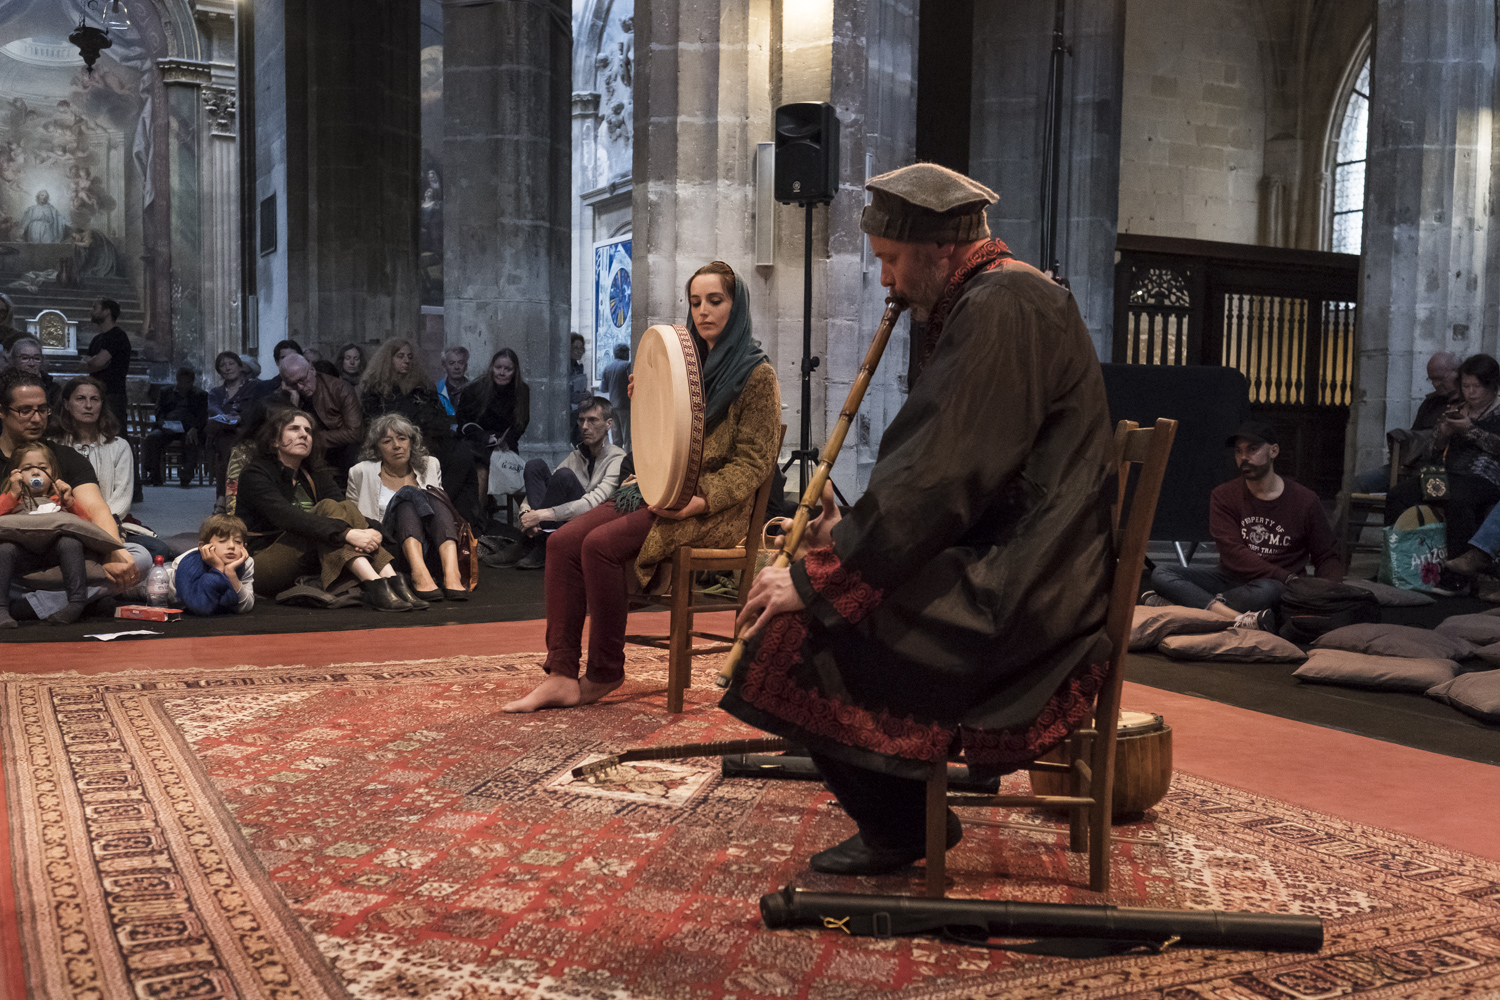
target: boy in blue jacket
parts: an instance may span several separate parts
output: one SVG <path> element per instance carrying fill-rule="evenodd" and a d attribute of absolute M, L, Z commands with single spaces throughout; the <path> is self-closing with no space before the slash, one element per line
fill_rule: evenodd
<path fill-rule="evenodd" d="M 254 605 L 253 577 L 254 562 L 246 546 L 247 528 L 239 518 L 228 515 L 212 515 L 200 527 L 198 547 L 177 558 L 173 564 L 173 601 L 194 615 L 209 616 L 226 613 L 247 613 Z"/>

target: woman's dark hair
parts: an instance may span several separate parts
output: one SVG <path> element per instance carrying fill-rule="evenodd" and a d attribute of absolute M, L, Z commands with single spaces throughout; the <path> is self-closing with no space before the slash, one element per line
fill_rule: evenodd
<path fill-rule="evenodd" d="M 322 467 L 324 446 L 322 435 L 315 419 L 312 415 L 298 408 L 287 406 L 276 408 L 268 412 L 265 420 L 257 434 L 257 449 L 262 456 L 273 461 L 279 460 L 278 445 L 284 429 L 295 419 L 299 417 L 306 419 L 311 429 L 312 447 L 306 465 L 313 468 Z"/>
<path fill-rule="evenodd" d="M 338 378 L 342 376 L 339 370 L 333 362 L 323 358 L 317 360 L 312 362 L 312 366 L 314 371 L 332 378 Z"/>
<path fill-rule="evenodd" d="M 500 349 L 493 354 L 487 365 L 483 376 L 474 380 L 464 389 L 464 393 L 474 392 L 478 407 L 478 412 L 482 413 L 487 410 L 497 392 L 505 392 L 513 397 L 520 392 L 529 390 L 521 376 L 518 354 L 508 347 Z M 502 356 L 507 357 L 512 363 L 514 374 L 508 387 L 501 389 L 495 385 L 492 371 L 496 363 Z"/>
<path fill-rule="evenodd" d="M 358 373 L 363 373 L 366 365 L 366 356 L 362 347 L 355 343 L 350 342 L 345 344 L 338 350 L 335 361 L 341 372 L 345 355 L 352 350 L 359 356 L 359 364 Z"/>
<path fill-rule="evenodd" d="M 1466 359 L 1459 367 L 1458 371 L 1460 378 L 1465 375 L 1474 376 L 1484 388 L 1492 389 L 1500 388 L 1500 363 L 1492 356 L 1485 354 L 1479 354 Z"/>
<path fill-rule="evenodd" d="M 707 274 L 712 274 L 720 277 L 725 293 L 732 301 L 735 295 L 736 279 L 735 271 L 724 261 L 715 260 L 699 268 L 689 279 L 685 287 L 685 293 L 690 301 L 692 283 L 696 277 Z"/>
<path fill-rule="evenodd" d="M 243 363 L 242 363 L 238 354 L 233 351 L 226 350 L 219 353 L 215 358 L 213 366 L 213 370 L 215 374 L 219 374 L 219 366 L 221 362 L 227 358 L 235 361 L 236 365 L 240 367 L 242 374 L 246 374 Z"/>
<path fill-rule="evenodd" d="M 102 403 L 97 427 L 100 443 L 109 443 L 121 434 L 121 425 L 119 419 L 107 402 L 106 390 L 103 382 L 91 375 L 74 376 L 65 383 L 59 396 L 60 404 L 54 418 L 59 431 L 59 436 L 69 443 L 80 442 L 77 423 L 66 405 L 76 391 L 83 386 L 92 386 L 98 391 Z"/>
<path fill-rule="evenodd" d="M 273 363 L 279 364 L 283 351 L 289 350 L 299 354 L 303 354 L 303 348 L 295 341 L 288 338 L 277 343 L 273 350 Z"/>

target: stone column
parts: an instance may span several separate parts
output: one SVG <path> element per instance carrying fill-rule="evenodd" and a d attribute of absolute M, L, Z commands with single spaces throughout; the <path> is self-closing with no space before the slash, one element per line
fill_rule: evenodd
<path fill-rule="evenodd" d="M 390 0 L 361 7 L 355 17 L 345 5 L 313 0 L 257 0 L 254 19 L 256 204 L 275 198 L 274 233 L 275 250 L 261 255 L 257 272 L 260 361 L 268 366 L 272 344 L 286 336 L 330 351 L 346 341 L 366 342 L 416 334 L 420 316 L 416 269 L 419 150 L 419 0 Z"/>
<path fill-rule="evenodd" d="M 1113 271 L 1117 233 L 1125 0 L 1071 0 L 1066 9 L 1065 34 L 1072 53 L 1064 62 L 1058 238 L 1058 258 L 1101 358 L 1110 357 L 1113 333 Z M 975 5 L 971 158 L 971 174 L 1001 195 L 989 214 L 991 229 L 1020 259 L 1045 269 L 1047 262 L 1039 260 L 1043 219 L 1041 198 L 1051 37 L 1054 21 L 1054 0 L 979 0 Z"/>
<path fill-rule="evenodd" d="M 444 3 L 445 75 L 445 329 L 448 341 L 469 347 L 476 377 L 481 377 L 494 350 L 508 346 L 516 351 L 531 392 L 531 426 L 521 444 L 525 451 L 559 459 L 568 447 L 569 274 L 571 180 L 569 7 L 561 0 L 471 5 L 459 0 Z"/>
<path fill-rule="evenodd" d="M 203 306 L 204 328 L 203 356 L 198 363 L 209 384 L 214 383 L 213 359 L 224 350 L 240 351 L 242 345 L 240 315 L 240 214 L 235 90 L 232 85 L 205 87 L 202 94 L 206 136 L 202 172 L 203 197 L 202 230 L 204 286 Z"/>
<path fill-rule="evenodd" d="M 858 227 L 867 171 L 882 171 L 911 162 L 914 141 L 916 16 L 911 0 L 809 0 L 795 4 L 756 0 L 638 0 L 634 165 L 634 331 L 662 322 L 682 322 L 686 312 L 685 283 L 696 268 L 716 258 L 730 263 L 749 285 L 755 334 L 773 360 L 780 383 L 788 452 L 800 442 L 804 209 L 777 205 L 772 221 L 755 217 L 755 144 L 774 140 L 773 108 L 784 103 L 828 100 L 837 108 L 841 131 L 840 191 L 833 204 L 814 209 L 813 353 L 823 359 L 812 380 L 811 446 L 821 447 L 873 334 L 885 294 Z M 835 465 L 835 479 L 850 498 L 861 486 L 881 431 L 902 399 L 898 376 L 904 371 L 904 320 L 845 448 L 850 452 Z M 755 227 L 770 223 L 776 227 L 774 265 L 754 265 Z"/>
<path fill-rule="evenodd" d="M 1500 275 L 1500 228 L 1493 224 L 1497 186 L 1495 151 L 1496 43 L 1493 5 L 1487 0 L 1457 0 L 1437 6 L 1417 0 L 1380 0 L 1377 10 L 1366 177 L 1364 270 L 1361 295 L 1357 400 L 1350 426 L 1349 469 L 1377 467 L 1385 461 L 1387 428 L 1408 426 L 1417 404 L 1430 388 L 1425 382 L 1425 361 L 1433 352 L 1451 350 L 1463 356 L 1497 349 L 1494 284 Z"/>
<path fill-rule="evenodd" d="M 918 0 L 836 0 L 834 5 L 831 98 L 842 120 L 840 191 L 830 210 L 828 253 L 827 335 L 822 429 L 815 420 L 815 447 L 820 447 L 836 421 L 884 311 L 885 290 L 880 283 L 880 262 L 874 257 L 858 224 L 867 198 L 863 183 L 871 176 L 912 163 L 915 155 Z M 866 485 L 884 430 L 905 401 L 910 322 L 904 317 L 898 322 L 835 467 L 835 480 L 850 499 Z"/>
<path fill-rule="evenodd" d="M 166 90 L 169 136 L 171 283 L 171 348 L 167 358 L 174 367 L 186 364 L 198 369 L 204 352 L 202 209 L 202 193 L 199 140 L 200 89 L 211 81 L 211 67 L 205 63 L 176 59 L 158 60 Z"/>
<path fill-rule="evenodd" d="M 589 348 L 585 358 L 585 370 L 596 376 L 594 362 L 594 305 L 592 249 L 594 238 L 593 208 L 583 203 L 581 196 L 595 187 L 597 150 L 596 139 L 600 94 L 592 91 L 574 91 L 571 96 L 571 145 L 574 159 L 571 166 L 571 189 L 570 206 L 572 242 L 571 253 L 571 313 L 574 331 L 584 336 Z"/>

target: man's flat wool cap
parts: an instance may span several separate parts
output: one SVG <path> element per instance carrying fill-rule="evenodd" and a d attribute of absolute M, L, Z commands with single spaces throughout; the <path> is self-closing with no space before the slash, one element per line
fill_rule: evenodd
<path fill-rule="evenodd" d="M 969 242 L 990 237 L 984 209 L 998 200 L 998 195 L 987 187 L 960 173 L 934 163 L 918 163 L 870 178 L 865 187 L 873 193 L 872 202 L 864 208 L 860 228 L 869 235 L 906 242 Z"/>

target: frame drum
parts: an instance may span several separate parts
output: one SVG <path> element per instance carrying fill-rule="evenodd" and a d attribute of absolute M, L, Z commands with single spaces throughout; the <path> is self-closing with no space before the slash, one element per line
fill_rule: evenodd
<path fill-rule="evenodd" d="M 1160 715 L 1122 709 L 1117 729 L 1116 752 L 1112 810 L 1116 818 L 1140 815 L 1159 802 L 1169 790 L 1173 771 L 1171 730 Z M 1069 775 L 1047 772 L 1035 772 L 1030 775 L 1034 795 L 1072 795 Z M 1040 759 L 1064 761 L 1064 748 L 1058 748 Z"/>
<path fill-rule="evenodd" d="M 694 494 L 702 463 L 704 436 L 704 395 L 698 353 L 686 326 L 655 325 L 647 329 L 638 343 L 634 365 L 634 391 L 631 408 L 631 432 L 637 483 L 646 505 L 676 510 L 686 505 Z"/>

